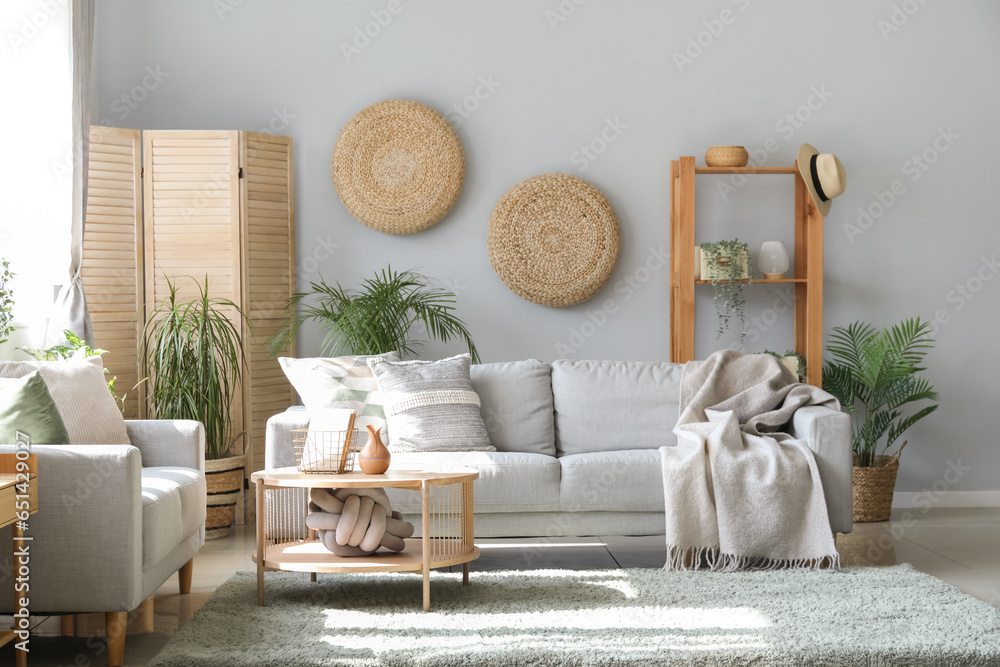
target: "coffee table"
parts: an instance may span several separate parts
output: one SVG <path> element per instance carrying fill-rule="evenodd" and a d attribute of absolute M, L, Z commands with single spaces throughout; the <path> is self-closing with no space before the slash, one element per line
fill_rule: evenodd
<path fill-rule="evenodd" d="M 469 562 L 479 557 L 480 550 L 474 544 L 473 482 L 480 474 L 474 469 L 459 466 L 446 472 L 417 469 L 392 468 L 384 474 L 370 475 L 359 472 L 336 474 L 301 473 L 293 467 L 254 472 L 250 477 L 256 486 L 257 546 L 252 558 L 257 565 L 258 606 L 265 605 L 264 574 L 266 569 L 312 573 L 313 582 L 317 573 L 395 572 L 420 572 L 423 576 L 423 610 L 430 611 L 430 569 L 463 564 L 463 585 L 469 585 Z M 405 539 L 405 549 L 398 553 L 383 549 L 365 557 L 340 557 L 327 550 L 304 524 L 309 488 L 398 488 L 421 493 L 421 538 Z"/>

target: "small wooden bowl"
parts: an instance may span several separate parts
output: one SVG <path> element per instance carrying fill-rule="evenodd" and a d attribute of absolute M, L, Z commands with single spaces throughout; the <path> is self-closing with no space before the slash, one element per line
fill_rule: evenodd
<path fill-rule="evenodd" d="M 705 158 L 706 165 L 710 167 L 745 167 L 748 163 L 749 155 L 747 150 L 741 146 L 713 146 L 706 151 Z"/>

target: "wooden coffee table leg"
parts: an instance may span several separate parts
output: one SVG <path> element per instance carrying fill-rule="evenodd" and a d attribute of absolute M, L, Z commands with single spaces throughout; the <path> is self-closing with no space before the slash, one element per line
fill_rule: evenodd
<path fill-rule="evenodd" d="M 470 585 L 469 574 L 469 563 L 467 562 L 463 564 L 463 585 L 466 586 Z"/>
<path fill-rule="evenodd" d="M 265 553 L 264 549 L 265 539 L 264 533 L 265 519 L 264 484 L 262 480 L 258 480 L 256 484 L 257 543 L 257 602 L 258 606 L 265 606 L 264 577 L 264 559 Z"/>
<path fill-rule="evenodd" d="M 430 525 L 429 504 L 430 488 L 426 480 L 423 480 L 421 485 L 422 503 L 422 526 L 421 539 L 423 566 L 422 570 L 423 578 L 423 609 L 425 612 L 430 610 Z"/>

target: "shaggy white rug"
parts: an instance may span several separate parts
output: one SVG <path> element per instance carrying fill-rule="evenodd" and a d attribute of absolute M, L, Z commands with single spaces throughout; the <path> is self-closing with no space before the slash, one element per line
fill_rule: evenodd
<path fill-rule="evenodd" d="M 808 665 L 1000 665 L 1000 611 L 941 581 L 905 566 L 858 569 L 843 573 L 811 572 L 666 572 L 654 569 L 582 571 L 507 571 L 472 573 L 472 586 L 462 587 L 459 574 L 432 573 L 431 614 L 421 611 L 421 577 L 409 574 L 321 575 L 314 585 L 304 573 L 266 573 L 267 607 L 256 607 L 255 574 L 241 572 L 225 583 L 150 663 L 151 667 L 227 667 L 341 665 Z"/>

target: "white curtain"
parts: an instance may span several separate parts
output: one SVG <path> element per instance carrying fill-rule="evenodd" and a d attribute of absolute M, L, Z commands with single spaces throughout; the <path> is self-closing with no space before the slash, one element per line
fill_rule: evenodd
<path fill-rule="evenodd" d="M 73 0 L 70 6 L 72 45 L 72 157 L 72 207 L 69 281 L 63 285 L 55 299 L 45 338 L 46 346 L 59 344 L 65 341 L 63 331 L 68 328 L 93 345 L 93 332 L 81 278 L 83 241 L 87 195 L 87 172 L 89 160 L 90 97 L 95 5 L 94 0 Z"/>

